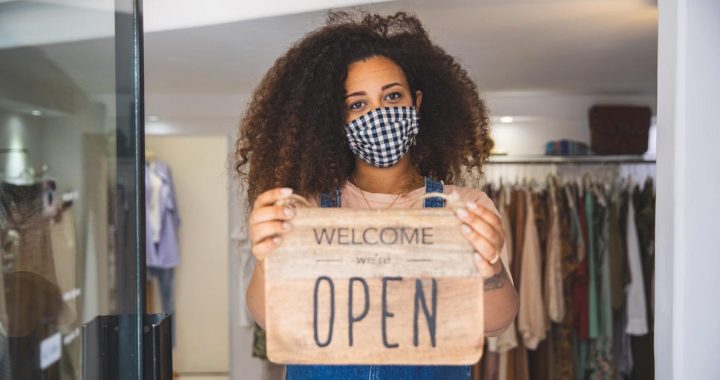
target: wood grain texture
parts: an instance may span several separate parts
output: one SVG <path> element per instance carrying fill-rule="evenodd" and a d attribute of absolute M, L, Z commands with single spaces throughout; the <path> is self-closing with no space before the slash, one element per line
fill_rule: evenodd
<path fill-rule="evenodd" d="M 292 221 L 294 228 L 284 236 L 282 245 L 265 259 L 265 276 L 267 347 L 270 360 L 277 363 L 318 364 L 429 364 L 458 365 L 476 363 L 482 354 L 483 336 L 483 280 L 472 262 L 473 248 L 461 233 L 459 221 L 450 209 L 417 209 L 365 210 L 300 208 Z M 350 302 L 350 286 L 352 282 L 352 306 Z"/>

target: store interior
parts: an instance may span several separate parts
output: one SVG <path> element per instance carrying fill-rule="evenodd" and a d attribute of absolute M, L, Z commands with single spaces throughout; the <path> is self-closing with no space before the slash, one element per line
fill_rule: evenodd
<path fill-rule="evenodd" d="M 712 322 L 720 310 L 702 290 L 714 288 L 720 263 L 712 237 L 719 207 L 716 145 L 720 140 L 714 112 L 720 81 L 712 62 L 719 63 L 717 3 L 665 0 L 448 0 L 331 0 L 244 2 L 143 1 L 142 67 L 134 67 L 130 61 L 131 29 L 122 26 L 135 15 L 130 1 L 114 0 L 0 1 L 0 299 L 0 379 L 90 379 L 86 368 L 101 364 L 102 350 L 91 345 L 92 327 L 103 316 L 140 316 L 143 312 L 172 314 L 172 371 L 176 378 L 198 380 L 283 379 L 283 367 L 258 357 L 256 327 L 245 306 L 245 293 L 254 265 L 247 236 L 247 199 L 232 162 L 239 122 L 254 89 L 273 62 L 305 34 L 323 25 L 329 10 L 390 14 L 402 10 L 418 15 L 432 38 L 466 69 L 489 108 L 494 151 L 482 177 L 469 172 L 458 184 L 486 190 L 503 214 L 514 209 L 504 189 L 522 189 L 537 195 L 535 235 L 542 249 L 534 254 L 539 280 L 519 291 L 538 313 L 524 314 L 522 323 L 543 321 L 537 330 L 522 330 L 520 318 L 512 325 L 510 347 L 488 340 L 482 362 L 473 366 L 473 379 L 573 378 L 554 364 L 560 362 L 602 377 L 605 363 L 621 378 L 718 378 L 712 355 L 720 325 Z M 557 344 L 559 334 L 569 331 L 545 280 L 551 277 L 541 209 L 548 211 L 550 189 L 561 189 L 563 220 L 574 220 L 569 207 L 591 198 L 597 207 L 583 209 L 626 215 L 609 224 L 616 233 L 625 231 L 620 250 L 633 255 L 622 270 L 637 279 L 596 276 L 597 297 L 605 301 L 614 288 L 629 297 L 614 305 L 611 319 L 589 305 L 578 308 L 600 318 L 590 322 L 585 360 Z M 563 141 L 582 151 L 593 144 L 590 109 L 607 105 L 639 107 L 649 112 L 646 149 L 635 155 L 548 156 L 549 143 Z M 119 363 L 138 352 L 141 342 L 127 341 L 107 359 Z M 600 240 L 601 233 L 578 221 L 574 244 Z M 146 219 L 132 207 L 144 173 Z M 139 251 L 147 251 L 147 277 L 140 278 Z M 133 79 L 145 86 L 141 97 L 127 92 Z M 142 122 L 144 136 L 134 136 L 131 119 Z M 589 198 L 568 195 L 579 188 L 591 190 Z M 17 210 L 29 212 L 29 219 L 17 221 Z M 508 376 L 509 361 L 522 370 Z M 612 264 L 598 259 L 597 273 Z M 514 279 L 524 278 L 520 268 L 511 269 Z M 132 102 L 139 115 L 125 115 Z M 603 345 L 609 335 L 620 345 Z M 579 219 L 595 226 L 586 214 Z M 612 351 L 612 360 L 598 353 Z"/>
<path fill-rule="evenodd" d="M 177 336 L 174 358 L 175 370 L 184 377 L 199 379 L 266 379 L 282 377 L 282 368 L 252 356 L 253 326 L 244 306 L 244 291 L 253 265 L 245 233 L 245 196 L 238 184 L 231 162 L 239 119 L 255 86 L 277 57 L 306 33 L 322 25 L 328 9 L 310 3 L 306 9 L 270 10 L 243 19 L 172 28 L 165 25 L 145 34 L 146 149 L 172 169 L 181 223 L 178 228 L 181 263 L 175 269 L 175 289 Z M 561 158 L 559 162 L 520 162 L 542 159 L 548 141 L 566 139 L 591 144 L 588 112 L 593 105 L 628 105 L 649 107 L 654 116 L 657 102 L 657 47 L 658 17 L 657 6 L 648 1 L 453 2 L 404 1 L 331 7 L 335 9 L 389 13 L 402 10 L 418 14 L 434 41 L 456 57 L 477 84 L 490 110 L 496 162 L 489 164 L 484 178 L 467 177 L 465 185 L 481 187 L 494 183 L 536 181 L 541 188 L 550 172 L 568 181 L 587 174 L 600 183 L 611 183 L 617 178 L 631 178 L 639 184 L 655 176 L 655 129 L 652 125 L 647 154 L 628 161 L 600 162 L 588 165 Z M 195 238 L 199 228 L 211 228 L 222 242 Z M 154 22 L 151 8 L 144 17 L 151 30 Z M 158 290 L 151 307 L 161 311 Z M 213 226 L 200 213 L 212 216 Z"/>

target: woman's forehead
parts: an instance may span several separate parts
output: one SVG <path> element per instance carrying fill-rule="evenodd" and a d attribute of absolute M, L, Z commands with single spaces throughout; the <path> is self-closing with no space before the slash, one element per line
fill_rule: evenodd
<path fill-rule="evenodd" d="M 347 93 L 351 93 L 357 91 L 370 91 L 379 89 L 388 84 L 396 82 L 406 86 L 407 83 L 405 75 L 401 67 L 391 60 L 385 57 L 380 56 L 376 56 L 363 60 L 354 62 L 348 66 L 348 74 L 345 85 Z"/>

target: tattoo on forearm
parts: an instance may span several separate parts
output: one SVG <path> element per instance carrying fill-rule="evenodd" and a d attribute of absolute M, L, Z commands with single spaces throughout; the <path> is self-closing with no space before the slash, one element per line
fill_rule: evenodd
<path fill-rule="evenodd" d="M 484 280 L 484 291 L 489 291 L 501 288 L 503 287 L 507 280 L 506 270 L 503 266 L 502 269 L 496 274 L 491 277 Z"/>

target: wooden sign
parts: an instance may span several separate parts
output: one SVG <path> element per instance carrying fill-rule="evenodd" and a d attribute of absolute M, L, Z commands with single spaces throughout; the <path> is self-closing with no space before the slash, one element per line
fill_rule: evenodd
<path fill-rule="evenodd" d="M 270 360 L 277 363 L 296 364 L 374 364 L 467 365 L 477 362 L 482 354 L 483 338 L 483 279 L 471 260 L 474 249 L 460 231 L 460 222 L 449 208 L 371 210 L 298 208 L 292 221 L 294 228 L 284 236 L 282 245 L 264 260 L 265 278 L 267 352 Z"/>

